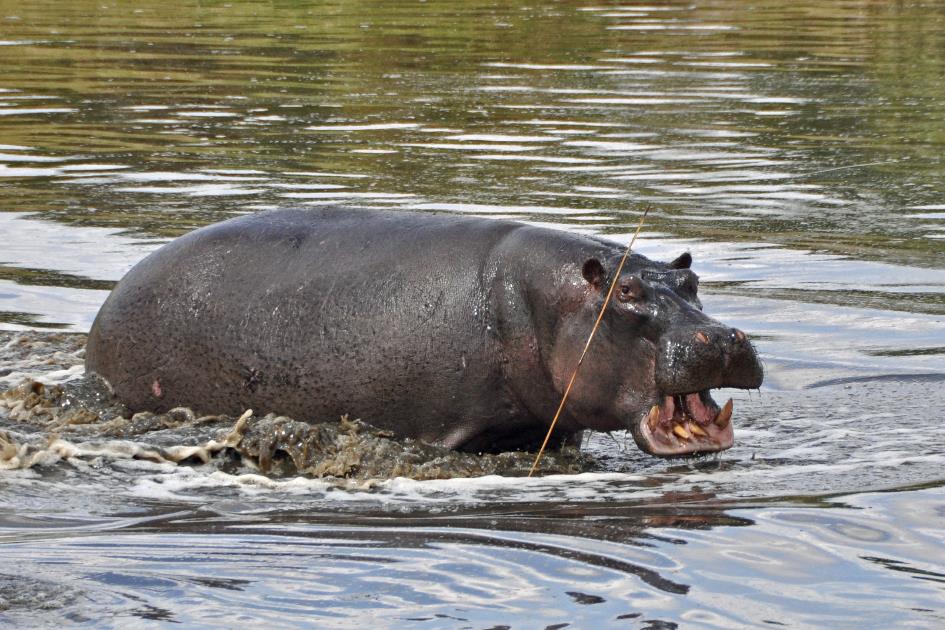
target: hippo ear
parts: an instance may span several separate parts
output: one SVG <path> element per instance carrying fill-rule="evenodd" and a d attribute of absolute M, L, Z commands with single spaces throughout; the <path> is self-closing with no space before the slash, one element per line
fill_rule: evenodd
<path fill-rule="evenodd" d="M 582 266 L 582 275 L 587 282 L 598 289 L 603 285 L 605 274 L 604 269 L 600 261 L 596 258 L 588 258 Z"/>
<path fill-rule="evenodd" d="M 669 269 L 690 269 L 692 262 L 692 257 L 687 251 L 681 255 L 669 263 L 668 264 Z"/>

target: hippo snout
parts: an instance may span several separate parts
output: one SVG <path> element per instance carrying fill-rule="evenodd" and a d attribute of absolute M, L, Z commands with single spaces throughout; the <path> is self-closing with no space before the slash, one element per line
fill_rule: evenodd
<path fill-rule="evenodd" d="M 763 370 L 755 351 L 747 336 L 740 330 L 726 327 L 701 316 L 695 325 L 680 327 L 661 336 L 657 344 L 655 382 L 658 394 L 652 406 L 639 422 L 631 423 L 630 428 L 637 443 L 645 452 L 668 457 L 725 450 L 733 444 L 734 436 L 732 424 L 733 403 L 730 398 L 721 408 L 711 397 L 710 390 L 725 387 L 750 389 L 760 387 L 763 379 Z"/>
<path fill-rule="evenodd" d="M 753 389 L 761 386 L 763 379 L 763 369 L 754 348 L 745 333 L 737 329 L 714 325 L 689 328 L 662 335 L 658 343 L 656 370 L 656 385 L 663 395 L 684 394 L 723 387 Z"/>

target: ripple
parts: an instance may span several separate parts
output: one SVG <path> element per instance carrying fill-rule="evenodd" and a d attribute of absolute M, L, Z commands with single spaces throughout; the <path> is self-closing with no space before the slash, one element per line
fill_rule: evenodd
<path fill-rule="evenodd" d="M 364 131 L 387 130 L 414 129 L 419 128 L 420 124 L 410 123 L 376 123 L 374 124 L 347 124 L 325 125 L 319 125 L 306 127 L 307 130 L 314 131 Z"/>
<path fill-rule="evenodd" d="M 74 113 L 78 111 L 77 109 L 65 107 L 33 108 L 22 108 L 0 107 L 0 117 L 13 116 L 30 116 L 40 114 Z"/>
<path fill-rule="evenodd" d="M 115 191 L 122 192 L 139 193 L 165 195 L 185 195 L 193 197 L 220 196 L 236 196 L 255 195 L 265 191 L 265 189 L 246 188 L 224 184 L 204 184 L 193 186 L 145 186 L 117 187 Z"/>
<path fill-rule="evenodd" d="M 525 145 L 509 144 L 483 144 L 461 143 L 402 143 L 397 146 L 435 149 L 448 150 L 490 151 L 524 152 L 537 150 L 539 148 Z"/>

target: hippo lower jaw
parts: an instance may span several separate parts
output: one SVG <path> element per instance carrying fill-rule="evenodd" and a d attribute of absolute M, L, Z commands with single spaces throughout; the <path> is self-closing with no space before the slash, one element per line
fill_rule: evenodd
<path fill-rule="evenodd" d="M 733 446 L 734 436 L 731 420 L 733 406 L 730 398 L 720 410 L 707 390 L 686 394 L 666 395 L 641 419 L 634 435 L 640 448 L 651 454 L 666 457 L 680 456 L 725 450 Z"/>

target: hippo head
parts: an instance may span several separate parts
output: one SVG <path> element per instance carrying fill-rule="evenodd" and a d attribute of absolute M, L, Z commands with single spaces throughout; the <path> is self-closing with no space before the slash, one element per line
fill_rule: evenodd
<path fill-rule="evenodd" d="M 729 448 L 733 442 L 731 399 L 720 407 L 709 394 L 712 389 L 726 387 L 753 389 L 762 385 L 763 369 L 745 333 L 705 316 L 697 294 L 698 278 L 690 269 L 692 259 L 688 252 L 670 263 L 655 263 L 642 257 L 634 257 L 616 281 L 610 303 L 580 373 L 568 403 L 573 417 L 584 427 L 600 430 L 630 429 L 638 446 L 647 453 L 666 457 L 719 451 Z M 609 289 L 615 261 L 609 261 L 610 270 L 597 258 L 588 258 L 580 271 L 585 283 L 579 316 L 561 320 L 556 347 L 573 357 L 586 340 L 589 314 L 595 318 Z M 555 382 L 561 383 L 565 362 L 573 366 L 574 359 L 551 362 Z"/>

